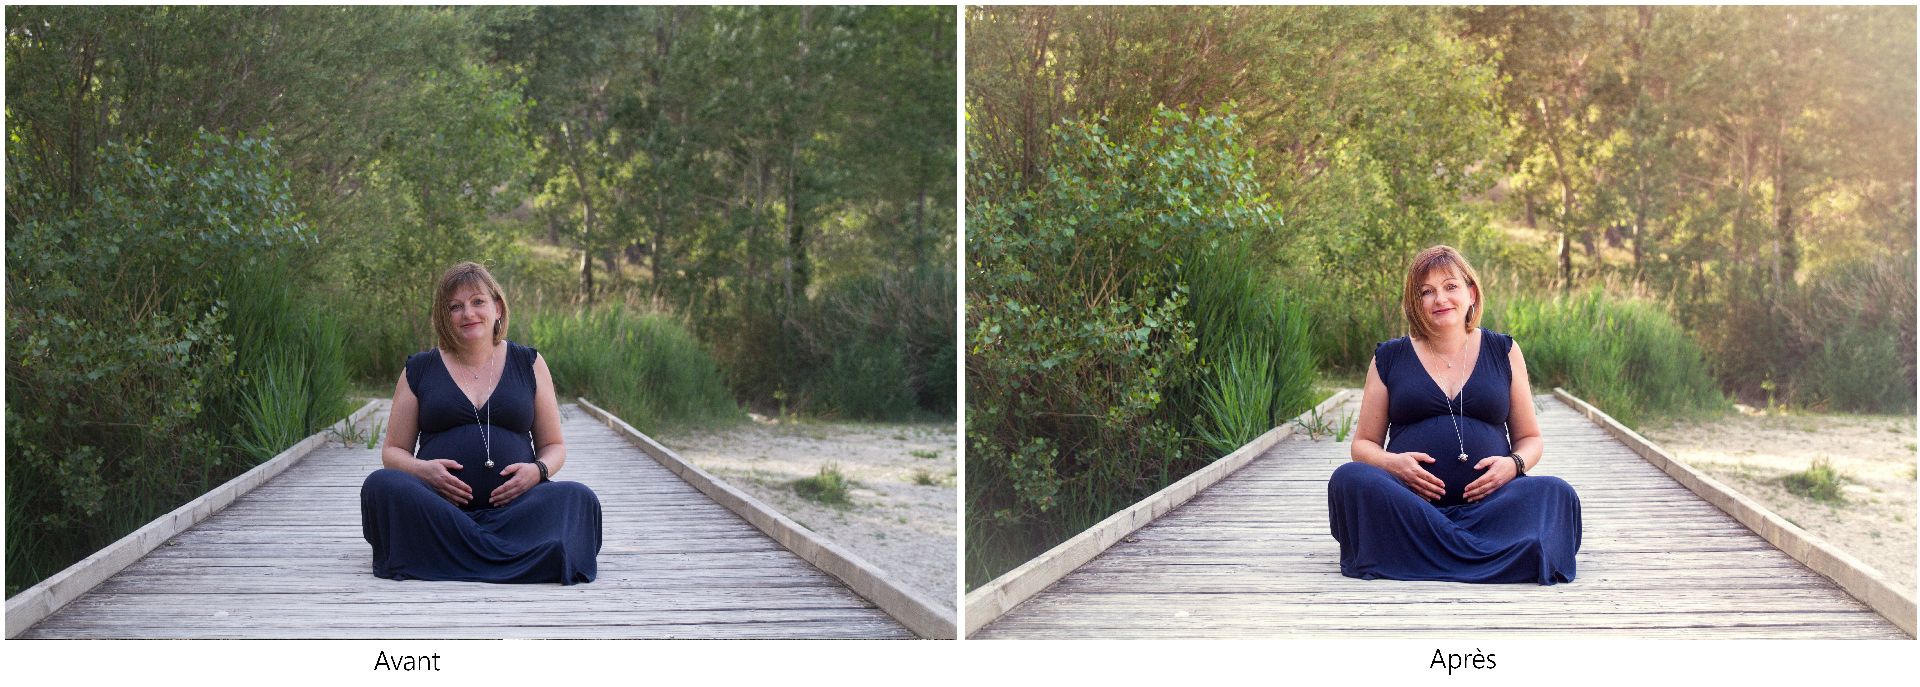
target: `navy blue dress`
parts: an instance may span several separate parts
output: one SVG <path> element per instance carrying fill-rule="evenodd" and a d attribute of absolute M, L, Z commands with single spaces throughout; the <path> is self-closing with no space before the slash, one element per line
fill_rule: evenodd
<path fill-rule="evenodd" d="M 454 381 L 437 348 L 408 357 L 405 377 L 419 404 L 419 435 L 415 456 L 424 459 L 454 459 L 463 467 L 451 472 L 472 489 L 473 499 L 459 507 L 442 498 L 421 479 L 402 471 L 382 468 L 367 477 L 361 492 L 364 537 L 372 547 L 374 575 L 391 579 L 450 580 L 507 583 L 576 583 L 593 581 L 597 572 L 597 554 L 601 546 L 601 510 L 596 494 L 578 482 L 554 481 L 537 484 L 503 507 L 488 507 L 488 496 L 507 479 L 498 473 L 510 465 L 534 460 L 533 436 L 536 350 L 508 341 L 506 366 L 491 396 L 476 410 Z M 482 437 L 490 435 L 493 468 L 485 467 L 489 449 Z"/>
<path fill-rule="evenodd" d="M 1423 466 L 1447 484 L 1442 499 L 1430 503 L 1385 470 L 1355 460 L 1336 469 L 1329 482 L 1330 528 L 1339 545 L 1342 574 L 1363 579 L 1436 580 L 1483 583 L 1526 582 L 1549 584 L 1572 581 L 1581 537 L 1580 504 L 1571 486 L 1557 476 L 1521 475 L 1474 504 L 1462 498 L 1465 487 L 1484 473 L 1474 468 L 1483 458 L 1511 454 L 1507 423 L 1511 400 L 1511 337 L 1483 329 L 1478 357 L 1460 394 L 1451 400 L 1421 365 L 1408 338 L 1393 339 L 1376 346 L 1375 367 L 1388 392 L 1387 452 L 1421 451 L 1437 460 Z M 1457 460 L 1463 443 L 1469 460 Z"/>

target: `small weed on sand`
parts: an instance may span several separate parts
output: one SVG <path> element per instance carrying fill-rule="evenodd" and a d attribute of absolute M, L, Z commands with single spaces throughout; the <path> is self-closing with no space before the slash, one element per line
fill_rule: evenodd
<path fill-rule="evenodd" d="M 815 476 L 792 481 L 792 487 L 796 493 L 805 498 L 830 506 L 845 507 L 852 504 L 849 494 L 851 483 L 839 469 L 836 464 L 830 463 L 822 466 Z"/>
<path fill-rule="evenodd" d="M 940 486 L 941 480 L 927 470 L 917 470 L 913 476 L 913 481 L 916 485 L 927 486 Z"/>
<path fill-rule="evenodd" d="M 1803 497 L 1831 504 L 1844 501 L 1840 488 L 1845 478 L 1839 471 L 1833 468 L 1830 462 L 1824 458 L 1816 458 L 1807 470 L 1786 475 L 1782 479 L 1783 486 L 1790 492 Z"/>
<path fill-rule="evenodd" d="M 934 459 L 939 457 L 939 452 L 931 450 L 912 450 L 907 453 L 915 458 L 930 459 Z"/>

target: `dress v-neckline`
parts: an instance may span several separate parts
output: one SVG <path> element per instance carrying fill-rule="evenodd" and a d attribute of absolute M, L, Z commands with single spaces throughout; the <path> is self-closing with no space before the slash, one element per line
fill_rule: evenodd
<path fill-rule="evenodd" d="M 1468 336 L 1473 337 L 1478 336 L 1479 340 L 1475 344 L 1475 355 L 1471 357 L 1472 364 L 1461 384 L 1460 390 L 1449 396 L 1439 381 L 1425 366 L 1424 362 L 1419 359 L 1417 347 L 1413 346 L 1413 339 L 1409 336 L 1409 345 L 1414 351 L 1414 362 L 1422 371 L 1423 375 L 1436 390 L 1440 391 L 1443 398 L 1450 404 L 1457 400 L 1478 370 L 1478 364 L 1484 344 L 1484 330 L 1476 329 L 1475 333 Z"/>
<path fill-rule="evenodd" d="M 462 395 L 463 399 L 467 400 L 477 413 L 490 406 L 492 398 L 496 395 L 504 378 L 505 367 L 504 365 L 493 387 L 488 390 L 480 404 L 474 406 L 472 397 L 466 396 L 465 390 L 459 386 L 458 380 L 453 374 L 446 360 L 446 353 L 439 349 L 435 349 L 442 368 L 443 372 L 454 385 L 455 389 Z"/>

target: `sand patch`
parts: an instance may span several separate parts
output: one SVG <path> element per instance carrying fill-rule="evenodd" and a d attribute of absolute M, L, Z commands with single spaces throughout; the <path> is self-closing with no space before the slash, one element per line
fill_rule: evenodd
<path fill-rule="evenodd" d="M 1650 427 L 1642 432 L 1683 461 L 1756 500 L 1794 524 L 1813 533 L 1878 570 L 1910 593 L 1915 590 L 1916 503 L 1916 429 L 1914 416 L 1794 414 L 1734 415 L 1713 421 Z M 1808 469 L 1814 460 L 1824 458 L 1845 477 L 1842 488 L 1843 503 L 1827 503 L 1790 493 L 1782 484 L 1783 476 Z"/>
<path fill-rule="evenodd" d="M 687 432 L 658 439 L 689 461 L 743 490 L 830 541 L 844 547 L 947 609 L 955 609 L 957 592 L 957 545 L 955 429 L 953 423 L 837 423 L 802 421 L 770 425 L 754 423 L 716 432 Z M 852 505 L 842 508 L 824 505 L 797 495 L 791 485 L 794 480 L 813 476 L 829 462 L 854 483 L 850 493 Z"/>

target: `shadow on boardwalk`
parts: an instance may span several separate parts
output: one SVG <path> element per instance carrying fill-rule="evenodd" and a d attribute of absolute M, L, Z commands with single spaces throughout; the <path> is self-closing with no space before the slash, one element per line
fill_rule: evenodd
<path fill-rule="evenodd" d="M 1333 469 L 1348 459 L 1347 443 L 1293 435 L 1190 501 L 1140 529 L 974 634 L 972 638 L 1112 637 L 1367 637 L 1476 636 L 1718 638 L 1907 638 L 1906 634 L 1857 600 L 1679 484 L 1554 397 L 1536 396 L 1549 453 L 1538 473 L 1559 475 L 1575 486 L 1583 502 L 1584 538 L 1575 582 L 1552 586 L 1356 580 L 1342 576 L 1326 516 L 1326 482 Z M 1339 412 L 1354 413 L 1358 401 L 1349 401 Z"/>
<path fill-rule="evenodd" d="M 598 638 L 911 638 L 915 635 L 878 608 L 698 491 L 571 403 L 561 407 L 570 456 L 564 477 L 592 486 L 602 502 L 604 543 L 596 582 L 573 586 L 394 581 L 372 577 L 369 547 L 361 536 L 357 493 L 363 478 L 380 464 L 376 450 L 328 445 L 213 516 L 180 534 L 20 635 L 24 638 L 355 638 L 368 637 L 453 638 L 542 637 Z"/>

